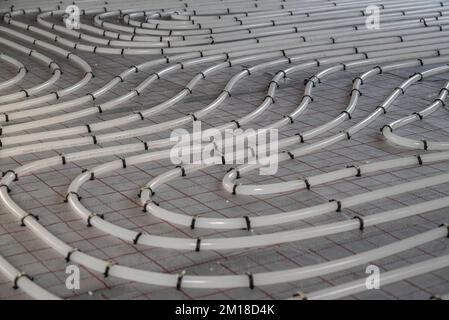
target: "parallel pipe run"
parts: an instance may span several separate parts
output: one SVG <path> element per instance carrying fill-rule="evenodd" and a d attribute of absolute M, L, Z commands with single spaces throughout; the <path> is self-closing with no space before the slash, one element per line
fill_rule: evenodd
<path fill-rule="evenodd" d="M 191 115 L 186 115 L 185 117 L 144 128 L 125 130 L 118 133 L 114 133 L 99 135 L 95 135 L 95 140 L 89 137 L 70 139 L 10 148 L 0 151 L 0 157 L 5 157 L 20 154 L 48 150 L 58 148 L 91 144 L 100 144 L 105 142 L 134 137 L 141 135 L 158 132 L 167 129 L 192 121 Z M 142 119 L 150 114 L 156 113 L 176 102 L 185 95 L 189 94 L 188 90 L 182 90 L 177 96 L 151 109 L 132 115 L 132 120 L 127 120 L 131 117 L 125 117 L 125 120 L 116 119 L 101 123 L 97 125 L 91 124 L 71 129 L 62 129 L 65 132 L 84 132 L 91 133 L 93 128 L 109 127 L 113 125 L 118 125 Z M 237 126 L 243 125 L 252 121 L 258 117 L 274 102 L 273 98 L 276 86 L 270 84 L 266 97 L 261 105 L 254 111 L 244 117 L 238 119 Z M 247 71 L 243 71 L 236 76 L 234 76 L 219 96 L 214 101 L 195 116 L 196 120 L 214 109 L 229 96 L 229 91 L 238 79 L 248 75 Z M 337 66 L 333 72 L 348 68 L 354 68 L 369 64 L 381 63 L 387 61 L 395 60 L 395 56 L 381 56 L 378 58 L 368 59 L 364 61 L 347 63 L 342 65 Z M 292 67 L 283 72 L 284 76 L 288 72 L 319 65 L 328 65 L 336 62 L 333 61 L 346 61 L 352 59 L 346 56 L 329 59 L 317 60 Z M 306 107 L 309 101 L 303 99 L 302 103 L 307 103 L 304 105 L 300 105 L 297 110 L 286 119 L 285 117 L 273 127 L 284 125 L 288 123 L 288 119 L 296 118 L 303 108 Z M 169 138 L 157 141 L 153 141 L 151 146 L 162 147 L 166 147 L 174 144 Z M 433 50 L 428 53 L 410 54 L 410 58 L 417 56 L 423 57 L 436 55 Z M 235 127 L 236 123 L 232 121 L 217 128 L 221 130 Z M 427 63 L 436 63 L 444 61 L 444 56 L 433 59 L 429 59 Z M 330 123 L 333 127 L 346 117 L 342 114 L 334 123 Z M 203 77 L 199 74 L 190 83 L 191 86 Z M 2 143 L 6 145 L 15 138 L 4 138 Z M 279 72 L 273 80 L 277 83 L 282 76 Z M 37 134 L 30 135 L 38 139 L 43 135 Z M 423 59 L 418 59 L 419 64 L 424 64 Z M 311 90 L 310 82 L 305 90 Z M 327 128 L 321 127 L 318 132 L 324 131 Z M 51 132 L 45 132 L 45 135 L 51 136 Z M 93 108 L 95 113 L 98 112 L 98 108 Z M 281 59 L 276 63 L 281 63 L 285 61 Z M 70 117 L 70 115 L 64 115 L 59 117 Z M 4 127 L 4 131 L 7 132 L 8 127 Z M 309 91 L 303 98 L 310 95 Z M 287 58 L 290 63 L 293 58 Z M 441 55 L 443 51 L 437 51 Z M 316 133 L 307 133 L 313 135 L 318 133 Z M 61 133 L 60 129 L 56 132 Z"/>
<path fill-rule="evenodd" d="M 402 137 L 395 133 L 395 130 L 418 121 L 422 121 L 423 120 L 442 108 L 446 106 L 446 101 L 449 95 L 449 82 L 446 82 L 445 86 L 441 89 L 439 94 L 432 104 L 423 110 L 414 113 L 406 117 L 397 120 L 385 126 L 381 130 L 383 135 L 387 141 L 395 145 L 405 148 L 419 150 L 426 150 L 440 151 L 449 149 L 449 141 L 432 141 L 424 139 L 418 140 L 415 139 Z"/>
<path fill-rule="evenodd" d="M 178 70 L 177 68 L 170 67 L 156 73 L 156 79 L 146 79 L 149 80 L 143 86 L 141 85 L 132 90 L 126 95 L 108 102 L 103 105 L 98 105 L 82 112 L 76 112 L 71 114 L 33 122 L 16 125 L 7 126 L 3 129 L 5 133 L 10 133 L 46 125 L 58 123 L 100 112 L 110 109 L 134 97 L 153 81 L 159 78 L 162 73 L 171 72 Z M 59 106 L 40 108 L 43 110 L 32 110 L 32 114 L 41 114 L 50 110 L 55 111 L 68 107 L 67 103 Z M 362 52 L 366 56 L 371 47 L 375 50 L 381 51 L 378 45 L 372 45 L 365 47 L 356 47 L 356 52 Z M 10 119 L 26 117 L 28 113 L 22 112 L 10 114 Z M 347 48 L 348 52 L 352 52 L 353 48 L 349 44 L 340 43 L 342 44 L 335 45 L 335 48 Z M 72 130 L 66 130 L 64 135 L 84 132 L 84 128 L 71 129 Z M 138 117 L 134 114 L 127 117 L 121 119 L 127 123 L 131 121 L 137 121 Z M 37 138 L 34 139 L 44 139 L 42 138 L 53 137 L 46 132 L 45 134 L 37 135 L 29 135 Z M 407 42 L 408 38 L 400 37 L 392 37 L 393 41 Z M 410 42 L 410 45 L 419 43 L 423 44 L 422 40 L 415 40 Z M 284 50 L 277 50 L 277 54 L 281 56 L 281 52 L 285 57 L 286 51 Z M 16 138 L 11 140 L 15 141 L 27 141 L 25 136 L 20 139 Z M 54 136 L 60 137 L 63 132 L 59 131 L 54 133 Z M 316 49 L 312 49 L 312 51 L 320 52 L 322 48 L 318 46 Z M 166 59 L 161 59 L 161 63 L 169 62 L 168 58 Z M 304 49 L 300 49 L 292 52 L 304 52 Z M 223 55 L 218 55 L 217 59 L 221 59 Z M 421 35 L 419 38 L 414 37 L 409 39 L 421 39 Z M 367 44 L 372 44 L 372 40 L 370 41 L 366 41 Z M 115 78 L 123 79 L 122 75 Z M 69 106 L 71 107 L 75 106 L 72 102 Z M 423 34 L 424 37 L 428 37 L 428 35 Z M 437 38 L 435 42 L 440 42 Z M 185 96 L 185 92 L 180 92 Z M 95 124 L 90 126 L 95 128 Z M 364 43 L 359 41 L 360 45 Z M 389 46 L 395 49 L 395 46 Z M 183 63 L 183 65 L 188 65 L 187 63 Z M 403 46 L 400 42 L 398 45 Z M 194 60 L 199 62 L 200 59 Z M 226 53 L 226 57 L 230 54 Z M 174 59 L 170 58 L 170 62 Z M 331 54 L 338 54 L 335 52 Z M 6 140 L 5 145 L 8 143 Z M 430 41 L 428 39 L 424 41 Z M 386 49 L 387 47 L 381 48 Z M 88 99 L 87 95 L 85 98 Z"/>
<path fill-rule="evenodd" d="M 395 89 L 371 114 L 356 124 L 342 132 L 331 137 L 297 149 L 288 151 L 296 157 L 306 155 L 341 141 L 348 140 L 355 134 L 370 124 L 380 116 L 388 111 L 389 107 L 412 85 L 420 81 L 424 78 L 449 71 L 449 65 L 438 67 L 412 76 L 400 86 Z M 237 188 L 234 188 L 236 177 L 236 172 L 228 172 L 223 179 L 223 185 L 227 191 L 237 194 L 252 195 L 269 194 L 295 190 L 304 188 L 304 181 L 290 181 L 273 184 L 249 185 L 239 184 Z M 242 165 L 236 169 L 241 175 L 261 167 L 258 165 Z M 279 162 L 291 159 L 290 155 L 280 154 L 277 158 Z M 388 70 L 381 67 L 377 67 L 372 70 L 379 73 Z M 268 163 L 265 158 L 261 163 Z M 308 132 L 301 135 L 304 137 Z"/>
<path fill-rule="evenodd" d="M 396 282 L 441 269 L 449 267 L 449 255 L 445 255 L 443 256 L 429 259 L 419 263 L 408 265 L 408 266 L 381 273 L 380 280 L 381 286 L 385 286 Z M 303 300 L 329 300 L 342 298 L 351 295 L 362 292 L 367 290 L 366 278 L 361 279 L 325 289 L 319 290 L 306 294 L 298 294 L 292 299 Z"/>

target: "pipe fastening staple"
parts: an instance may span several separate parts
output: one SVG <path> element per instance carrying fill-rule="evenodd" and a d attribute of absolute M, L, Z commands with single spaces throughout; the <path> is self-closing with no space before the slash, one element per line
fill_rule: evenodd
<path fill-rule="evenodd" d="M 92 227 L 91 221 L 94 217 L 98 217 L 102 219 L 103 221 L 104 219 L 104 215 L 102 214 L 91 213 L 88 217 L 87 220 L 87 227 Z"/>
<path fill-rule="evenodd" d="M 117 265 L 117 263 L 111 260 L 110 262 L 109 260 L 106 266 L 103 275 L 106 279 L 109 275 L 110 269 L 115 265 Z"/>
<path fill-rule="evenodd" d="M 27 273 L 23 272 L 19 272 L 15 277 L 13 283 L 13 289 L 18 289 L 18 283 L 19 279 L 22 279 L 20 278 L 25 277 L 32 281 L 34 280 L 32 276 L 31 278 Z"/>
<path fill-rule="evenodd" d="M 29 217 L 31 217 L 38 221 L 39 221 L 39 217 L 38 215 L 34 215 L 34 214 L 29 213 L 27 214 L 20 219 L 20 226 L 25 227 L 25 219 Z"/>
<path fill-rule="evenodd" d="M 365 227 L 364 221 L 363 218 L 357 215 L 352 218 L 353 219 L 357 219 L 359 222 L 359 230 L 363 231 Z"/>
<path fill-rule="evenodd" d="M 177 274 L 176 290 L 180 291 L 181 290 L 182 282 L 184 276 L 186 272 L 184 269 L 182 272 Z"/>
<path fill-rule="evenodd" d="M 72 254 L 78 251 L 79 251 L 79 249 L 74 247 L 72 248 L 68 251 L 66 256 L 65 259 L 67 263 L 70 262 L 70 261 Z"/>
<path fill-rule="evenodd" d="M 354 165 L 349 165 L 345 167 L 348 168 L 355 168 L 357 171 L 356 177 L 361 177 L 362 175 L 361 169 L 360 166 Z"/>
<path fill-rule="evenodd" d="M 136 245 L 137 245 L 139 239 L 143 234 L 142 232 L 138 232 L 134 238 L 133 240 L 133 244 Z"/>
<path fill-rule="evenodd" d="M 254 282 L 254 278 L 252 273 L 248 272 L 247 274 L 249 285 L 249 287 L 252 291 L 255 287 Z"/>
<path fill-rule="evenodd" d="M 336 212 L 341 212 L 342 206 L 341 201 L 334 199 L 330 199 L 329 201 L 330 203 L 335 202 L 337 203 L 337 207 Z"/>

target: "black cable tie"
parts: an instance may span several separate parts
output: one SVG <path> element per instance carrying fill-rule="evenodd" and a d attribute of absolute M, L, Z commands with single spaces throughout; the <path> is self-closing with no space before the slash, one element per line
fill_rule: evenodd
<path fill-rule="evenodd" d="M 449 89 L 445 88 L 443 88 L 441 89 L 439 94 L 441 95 L 444 90 L 449 96 Z"/>
<path fill-rule="evenodd" d="M 60 98 L 59 94 L 57 93 L 59 92 L 53 91 L 55 92 L 51 92 L 50 94 L 54 94 L 57 100 L 61 99 Z"/>
<path fill-rule="evenodd" d="M 417 59 L 420 63 L 421 66 L 424 66 L 424 63 L 422 59 Z M 438 51 L 437 49 L 438 55 L 440 55 L 439 49 Z"/>
<path fill-rule="evenodd" d="M 311 188 L 311 186 L 307 178 L 301 177 L 300 180 L 301 180 L 305 183 L 307 191 L 308 190 L 312 189 Z"/>
<path fill-rule="evenodd" d="M 420 79 L 417 81 L 422 81 L 424 78 L 422 73 L 418 72 L 415 73 L 409 77 L 412 78 L 418 75 L 420 76 Z"/>
<path fill-rule="evenodd" d="M 300 142 L 303 143 L 305 142 L 304 137 L 301 133 L 297 133 L 294 135 L 296 135 L 300 138 Z"/>
<path fill-rule="evenodd" d="M 231 168 L 227 171 L 228 173 L 234 170 L 236 171 L 236 179 L 240 179 L 240 174 L 239 170 L 238 170 L 235 168 Z"/>
<path fill-rule="evenodd" d="M 62 165 L 65 165 L 66 163 L 66 158 L 64 154 L 60 154 L 62 162 Z"/>
<path fill-rule="evenodd" d="M 374 69 L 378 69 L 379 70 L 379 74 L 383 74 L 383 70 L 382 67 L 378 66 L 374 67 Z"/>
<path fill-rule="evenodd" d="M 2 113 L 2 114 L 5 118 L 5 122 L 9 122 L 9 115 L 6 113 Z"/>
<path fill-rule="evenodd" d="M 364 80 L 359 76 L 353 79 L 353 84 L 356 80 L 360 80 L 362 86 L 364 84 Z"/>
<path fill-rule="evenodd" d="M 309 82 L 312 82 L 314 88 L 316 85 L 316 84 L 313 80 L 312 81 L 310 77 L 309 79 L 305 79 L 304 82 L 305 87 Z"/>
<path fill-rule="evenodd" d="M 140 116 L 140 120 L 144 120 L 145 119 L 142 113 L 143 112 L 137 111 L 139 112 L 133 112 L 136 114 Z"/>
<path fill-rule="evenodd" d="M 122 167 L 124 168 L 127 168 L 126 159 L 127 158 L 123 158 L 121 159 L 122 163 Z"/>
<path fill-rule="evenodd" d="M 151 199 L 149 200 L 147 200 L 146 203 L 145 203 L 142 211 L 145 212 L 147 212 L 147 208 L 148 204 L 153 203 L 157 206 L 159 206 L 159 203 Z"/>
<path fill-rule="evenodd" d="M 295 155 L 291 152 L 289 151 L 283 151 L 288 154 L 291 160 L 295 159 Z"/>
<path fill-rule="evenodd" d="M 273 97 L 269 95 L 265 96 L 264 100 L 268 98 L 270 98 L 273 104 L 275 103 L 275 101 Z"/>
<path fill-rule="evenodd" d="M 344 131 L 345 134 L 347 138 L 347 140 L 350 140 L 351 138 L 351 136 L 349 132 L 348 131 Z"/>
<path fill-rule="evenodd" d="M 157 79 L 160 79 L 161 78 L 159 74 L 156 72 L 152 74 L 157 76 Z"/>
<path fill-rule="evenodd" d="M 405 94 L 405 90 L 401 87 L 396 87 L 395 90 L 401 90 L 402 94 L 404 95 Z"/>
<path fill-rule="evenodd" d="M 93 102 L 94 100 L 95 102 L 96 98 L 93 93 L 90 93 L 86 94 L 86 96 L 90 96 L 92 99 Z"/>
<path fill-rule="evenodd" d="M 132 65 L 131 67 L 130 65 L 130 68 L 134 68 L 135 69 L 135 73 L 138 73 L 139 71 L 138 67 L 136 65 Z"/>
<path fill-rule="evenodd" d="M 446 105 L 444 101 L 442 99 L 438 98 L 434 100 L 434 102 L 438 102 L 442 104 L 443 107 L 447 106 Z"/>
<path fill-rule="evenodd" d="M 423 149 L 427 151 L 428 149 L 428 144 L 427 140 L 422 140 L 423 144 Z"/>
<path fill-rule="evenodd" d="M 428 27 L 428 25 L 425 19 L 426 18 L 422 18 L 418 21 L 421 22 L 423 22 L 424 26 L 427 27 Z"/>
<path fill-rule="evenodd" d="M 192 230 L 195 229 L 196 219 L 197 221 L 197 216 L 194 216 L 191 221 L 190 227 Z"/>
<path fill-rule="evenodd" d="M 393 129 L 390 125 L 386 124 L 388 125 L 384 125 L 381 129 L 380 131 L 382 132 L 384 128 L 389 128 L 391 133 L 392 131 L 393 133 Z"/>
<path fill-rule="evenodd" d="M 417 161 L 418 159 L 418 163 L 421 167 L 423 165 L 423 161 L 421 155 L 416 155 Z"/>
<path fill-rule="evenodd" d="M 5 184 L 1 184 L 0 187 L 0 188 L 5 187 L 6 187 L 7 193 L 10 193 L 11 191 L 10 187 L 9 186 Z"/>
<path fill-rule="evenodd" d="M 251 75 L 251 72 L 249 68 L 245 68 L 241 71 L 246 71 L 248 75 Z"/>
<path fill-rule="evenodd" d="M 33 281 L 33 278 L 28 275 L 27 274 L 23 272 L 19 272 L 15 277 L 13 283 L 13 289 L 18 289 L 18 280 L 23 277 L 25 277 L 32 281 Z"/>
<path fill-rule="evenodd" d="M 136 92 L 137 96 L 140 96 L 140 92 L 136 89 L 133 89 L 132 92 Z"/>
<path fill-rule="evenodd" d="M 64 202 L 68 203 L 66 202 L 68 202 L 68 197 L 72 194 L 76 195 L 79 202 L 82 198 L 77 192 L 71 191 L 66 194 Z"/>
<path fill-rule="evenodd" d="M 289 119 L 291 124 L 295 123 L 294 122 L 294 119 L 289 115 L 283 115 L 283 118 L 288 118 Z"/>
<path fill-rule="evenodd" d="M 20 222 L 20 226 L 25 227 L 25 223 L 24 223 L 26 218 L 31 217 L 38 221 L 39 221 L 39 217 L 38 215 L 30 214 L 31 213 L 27 214 L 21 218 Z"/>
<path fill-rule="evenodd" d="M 225 165 L 226 164 L 226 160 L 224 155 L 221 156 L 222 164 Z"/>
<path fill-rule="evenodd" d="M 271 80 L 273 81 L 270 81 L 269 85 L 272 85 L 270 84 L 275 83 L 277 88 L 278 86 L 279 88 L 279 83 L 277 81 Z"/>
<path fill-rule="evenodd" d="M 355 219 L 359 220 L 359 230 L 363 231 L 365 227 L 364 225 L 364 221 L 362 217 L 361 219 L 361 217 L 357 215 L 358 216 L 355 216 L 351 219 Z"/>
<path fill-rule="evenodd" d="M 23 89 L 18 92 L 24 92 L 26 97 L 28 98 L 29 96 L 29 94 L 27 90 Z"/>
<path fill-rule="evenodd" d="M 345 63 L 340 63 L 343 67 L 343 71 L 346 71 L 347 69 L 347 67 Z"/>
<path fill-rule="evenodd" d="M 202 75 L 202 78 L 205 79 L 206 78 L 206 74 L 205 76 L 204 72 L 199 72 L 198 74 Z"/>
<path fill-rule="evenodd" d="M 315 101 L 314 100 L 312 96 L 308 95 L 304 95 L 303 98 L 303 99 L 306 98 L 310 98 L 311 102 Z"/>
<path fill-rule="evenodd" d="M 149 147 L 147 142 L 146 141 L 142 141 L 143 145 L 144 143 L 144 148 L 146 151 L 149 150 Z"/>
<path fill-rule="evenodd" d="M 138 232 L 134 238 L 133 240 L 133 244 L 135 245 L 137 244 L 139 239 L 143 234 L 142 232 Z"/>
<path fill-rule="evenodd" d="M 226 92 L 227 93 L 229 97 L 231 97 L 231 93 L 227 90 L 222 90 L 222 92 Z"/>
<path fill-rule="evenodd" d="M 102 214 L 91 213 L 87 219 L 87 227 L 92 227 L 91 220 L 92 218 L 97 217 L 98 217 L 104 220 L 104 215 Z"/>
<path fill-rule="evenodd" d="M 382 109 L 384 114 L 388 113 L 387 112 L 385 107 L 381 106 L 377 106 L 376 109 Z"/>
<path fill-rule="evenodd" d="M 185 271 L 182 272 L 177 274 L 177 279 L 176 290 L 180 291 L 181 290 L 182 282 L 185 272 Z"/>
<path fill-rule="evenodd" d="M 151 187 L 145 187 L 141 188 L 141 191 L 146 190 L 148 190 L 150 192 L 150 196 L 154 196 L 155 194 L 155 193 Z M 139 193 L 139 197 L 140 195 L 142 193 Z"/>
<path fill-rule="evenodd" d="M 358 92 L 361 97 L 363 95 L 361 91 L 358 89 L 355 88 L 351 90 L 351 95 L 352 95 L 354 91 Z"/>
<path fill-rule="evenodd" d="M 194 113 L 187 113 L 186 115 L 191 117 L 193 120 L 193 121 L 197 121 L 198 120 Z"/>
<path fill-rule="evenodd" d="M 236 123 L 238 129 L 239 128 L 241 127 L 239 121 L 237 120 L 232 120 L 229 122 L 234 123 Z"/>
<path fill-rule="evenodd" d="M 236 190 L 238 185 L 236 184 L 234 184 L 233 187 L 232 194 L 235 195 L 236 195 Z"/>
<path fill-rule="evenodd" d="M 91 136 L 93 141 L 93 145 L 94 143 L 95 145 L 98 143 L 97 139 L 95 135 L 93 135 L 94 136 Z"/>
<path fill-rule="evenodd" d="M 346 114 L 347 115 L 349 120 L 353 119 L 352 118 L 351 114 L 347 111 L 345 110 L 340 113 L 342 114 Z"/>
<path fill-rule="evenodd" d="M 14 170 L 10 169 L 2 173 L 2 177 L 3 177 L 8 173 L 13 173 L 14 175 L 14 181 L 18 181 L 18 175 Z"/>
<path fill-rule="evenodd" d="M 188 90 L 191 95 L 192 93 L 192 89 L 188 88 L 190 87 L 185 87 L 184 90 Z"/>
<path fill-rule="evenodd" d="M 249 283 L 249 287 L 252 291 L 255 288 L 254 283 L 254 278 L 252 273 L 247 273 Z"/>
<path fill-rule="evenodd" d="M 201 242 L 201 238 L 197 238 L 195 250 L 195 252 L 199 252 L 200 250 Z"/>
<path fill-rule="evenodd" d="M 116 262 L 110 261 L 109 261 L 106 266 L 103 275 L 106 279 L 109 275 L 110 270 L 113 266 L 117 264 Z"/>
<path fill-rule="evenodd" d="M 284 70 L 280 70 L 276 72 L 276 74 L 281 73 L 283 73 L 283 78 L 286 79 L 287 78 L 287 74 Z"/>
<path fill-rule="evenodd" d="M 335 202 L 337 203 L 337 207 L 336 212 L 341 212 L 342 206 L 340 201 L 334 199 L 330 199 L 332 200 L 329 200 L 329 202 Z"/>
<path fill-rule="evenodd" d="M 120 80 L 120 82 L 124 82 L 124 80 L 120 75 L 116 75 L 118 76 L 115 76 L 115 78 L 119 78 Z"/>
<path fill-rule="evenodd" d="M 414 112 L 413 115 L 417 115 L 420 120 L 423 120 L 423 116 L 418 112 Z"/>
<path fill-rule="evenodd" d="M 184 176 L 182 177 L 186 176 L 185 168 L 182 166 L 177 166 L 174 168 L 179 168 L 181 171 L 181 176 Z"/>
<path fill-rule="evenodd" d="M 361 168 L 359 166 L 355 165 L 349 165 L 345 167 L 348 168 L 355 168 L 357 171 L 356 177 L 361 177 L 362 175 Z"/>
<path fill-rule="evenodd" d="M 70 262 L 72 254 L 78 251 L 79 251 L 79 249 L 74 247 L 75 248 L 72 248 L 68 251 L 66 256 L 65 259 L 65 260 L 67 263 Z"/>

